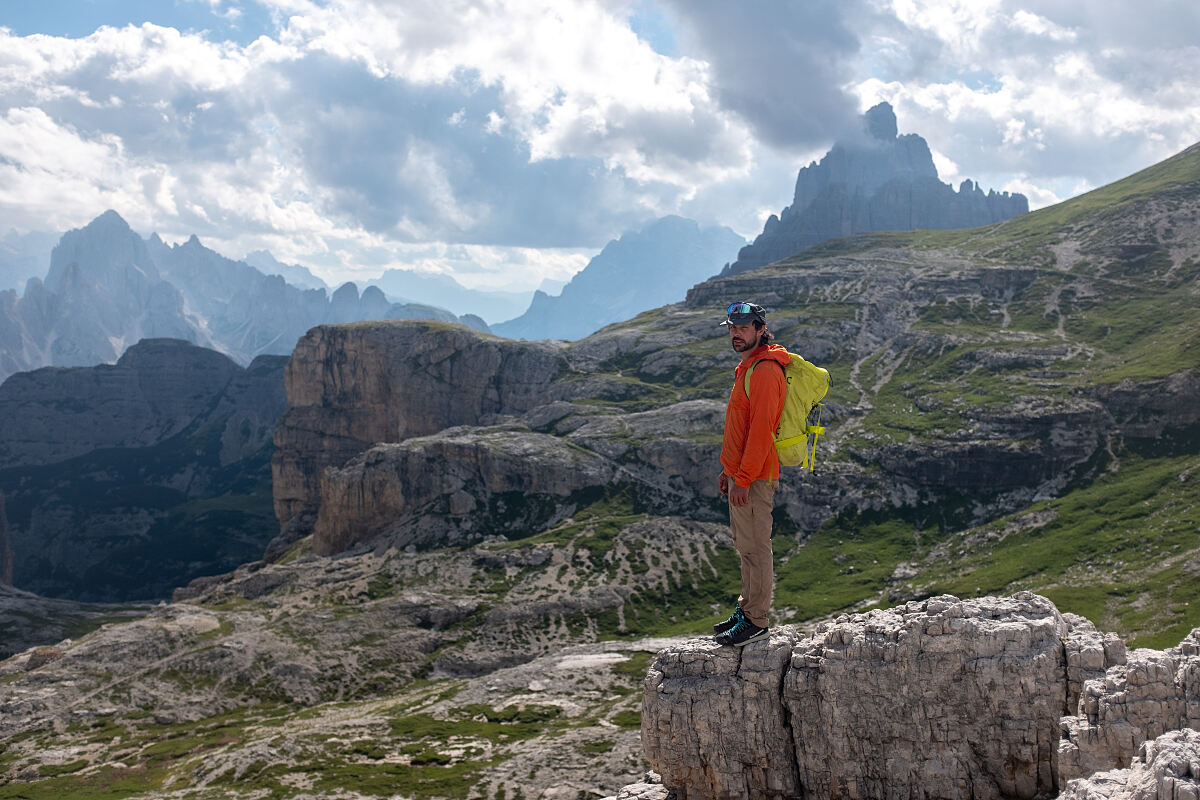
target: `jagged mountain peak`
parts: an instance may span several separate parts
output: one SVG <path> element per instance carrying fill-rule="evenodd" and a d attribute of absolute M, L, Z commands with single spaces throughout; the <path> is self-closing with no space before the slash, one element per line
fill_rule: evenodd
<path fill-rule="evenodd" d="M 99 215 L 86 226 L 84 230 L 117 229 L 127 231 L 132 230 L 126 221 L 119 213 L 112 209 L 108 209 Z"/>
<path fill-rule="evenodd" d="M 864 115 L 864 120 L 867 131 L 873 138 L 882 141 L 891 141 L 898 137 L 898 122 L 893 108 L 890 103 L 884 101 L 870 108 Z"/>
<path fill-rule="evenodd" d="M 919 134 L 899 134 L 895 111 L 884 101 L 863 114 L 861 131 L 839 139 L 822 159 L 799 170 L 792 203 L 777 216 L 772 214 L 754 242 L 741 250 L 736 261 L 726 267 L 722 274 L 735 274 L 785 258 L 827 240 L 863 232 L 893 230 L 971 228 L 1008 219 L 1028 211 L 1028 200 L 1022 195 L 985 193 L 973 182 L 957 191 L 939 180 L 929 145 Z"/>

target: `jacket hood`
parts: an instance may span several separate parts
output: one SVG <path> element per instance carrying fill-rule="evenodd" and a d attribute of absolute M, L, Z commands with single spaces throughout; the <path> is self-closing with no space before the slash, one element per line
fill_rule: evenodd
<path fill-rule="evenodd" d="M 784 346 L 776 344 L 769 344 L 752 352 L 749 363 L 753 363 L 765 359 L 774 360 L 786 367 L 790 362 L 790 354 Z"/>

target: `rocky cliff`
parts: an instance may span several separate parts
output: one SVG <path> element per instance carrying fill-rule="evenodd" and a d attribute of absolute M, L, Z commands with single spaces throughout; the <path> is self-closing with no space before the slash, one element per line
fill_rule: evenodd
<path fill-rule="evenodd" d="M 93 600 L 160 598 L 198 574 L 223 571 L 258 556 L 273 532 L 263 526 L 270 513 L 268 473 L 273 427 L 284 409 L 283 356 L 261 356 L 244 369 L 220 353 L 176 339 L 150 339 L 130 347 L 115 365 L 44 369 L 13 375 L 0 386 L 0 485 L 7 495 L 13 582 L 22 588 L 54 596 Z"/>
<path fill-rule="evenodd" d="M 1104 770 L 1127 769 L 1143 744 L 1177 728 L 1197 728 L 1200 691 L 1200 629 L 1178 647 L 1163 652 L 1127 649 L 1117 636 L 1101 634 L 1083 618 L 1062 614 L 1046 599 L 1027 593 L 1006 599 L 940 597 L 822 623 L 808 638 L 784 627 L 767 641 L 738 650 L 698 639 L 660 651 L 646 676 L 642 723 L 643 744 L 649 763 L 679 800 L 727 797 L 928 798 L 1029 798 L 1050 796 L 1076 778 Z M 1185 757 L 1194 761 L 1200 753 L 1195 730 L 1181 735 Z M 1068 796 L 1092 796 L 1075 787 Z"/>
<path fill-rule="evenodd" d="M 717 273 L 728 259 L 746 241 L 727 228 L 702 228 L 694 221 L 676 217 L 665 217 L 609 243 L 554 297 L 538 290 L 524 314 L 491 327 L 499 335 L 528 339 L 579 339 L 608 324 L 629 319 L 644 311 L 680 300 L 692 285 Z"/>
<path fill-rule="evenodd" d="M 970 179 L 962 182 L 957 191 L 939 180 L 926 140 L 915 134 L 897 135 L 897 120 L 889 103 L 881 103 L 865 112 L 861 134 L 836 143 L 821 161 L 799 170 L 792 204 L 768 219 L 761 234 L 739 252 L 737 259 L 723 270 L 722 274 L 736 274 L 785 258 L 830 239 L 871 231 L 970 228 L 1002 221 L 1029 211 L 1024 195 L 984 191 Z"/>

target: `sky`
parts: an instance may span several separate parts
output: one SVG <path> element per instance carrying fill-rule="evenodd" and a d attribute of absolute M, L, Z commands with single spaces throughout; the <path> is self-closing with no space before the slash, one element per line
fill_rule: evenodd
<path fill-rule="evenodd" d="M 526 290 L 575 273 L 610 240 L 668 213 L 728 226 L 750 240 L 791 200 L 797 170 L 818 158 L 877 101 L 894 105 L 901 131 L 926 138 L 943 181 L 977 180 L 985 190 L 1023 192 L 1034 209 L 1063 200 L 1153 164 L 1200 140 L 1200 4 L 1188 0 L 589 0 L 6 0 L 0 4 L 0 232 L 68 231 L 113 208 L 137 231 L 177 243 L 196 233 L 206 245 L 234 259 L 265 248 L 282 261 L 306 265 L 333 286 L 402 267 L 449 274 L 471 288 Z"/>

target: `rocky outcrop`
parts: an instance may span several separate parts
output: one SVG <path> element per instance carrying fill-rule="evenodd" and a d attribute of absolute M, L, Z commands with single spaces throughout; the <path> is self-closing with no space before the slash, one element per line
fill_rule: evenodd
<path fill-rule="evenodd" d="M 0 386 L 0 467 L 54 463 L 103 447 L 144 447 L 178 434 L 199 415 L 208 411 L 242 368 L 222 354 L 178 339 L 147 339 L 131 347 L 114 365 L 68 368 L 45 368 L 13 375 Z"/>
<path fill-rule="evenodd" d="M 555 297 L 537 290 L 528 309 L 517 318 L 491 326 L 497 334 L 522 339 L 579 339 L 609 324 L 629 319 L 644 311 L 680 300 L 692 285 L 717 273 L 728 259 L 746 241 L 729 229 L 713 227 L 702 229 L 692 220 L 672 216 L 660 219 L 635 232 L 630 232 L 609 243 Z"/>
<path fill-rule="evenodd" d="M 1177 647 L 1162 652 L 1143 649 L 1132 650 L 1126 662 L 1113 667 L 1084 685 L 1075 715 L 1064 719 L 1060 749 L 1061 772 L 1067 779 L 1086 776 L 1098 771 L 1125 766 L 1145 742 L 1182 727 L 1200 730 L 1200 629 L 1196 629 Z"/>
<path fill-rule="evenodd" d="M 643 746 L 651 766 L 680 800 L 728 797 L 963 798 L 1032 798 L 1052 795 L 1070 779 L 1096 770 L 1127 767 L 1142 743 L 1175 728 L 1194 727 L 1200 681 L 1200 629 L 1176 649 L 1162 653 L 1134 651 L 1126 665 L 1123 645 L 1114 637 L 1101 635 L 1083 618 L 1061 615 L 1047 599 L 1023 592 L 1013 597 L 963 600 L 946 595 L 820 624 L 812 636 L 802 637 L 785 627 L 740 651 L 699 639 L 661 651 L 647 673 L 643 703 Z M 1097 746 L 1081 757 L 1071 752 L 1081 735 Z M 1078 717 L 1069 704 L 1082 685 Z"/>
<path fill-rule="evenodd" d="M 314 530 L 313 550 L 323 556 L 343 551 L 358 541 L 384 538 L 395 547 L 451 546 L 493 535 L 520 537 L 552 526 L 596 498 L 601 487 L 612 488 L 617 476 L 612 462 L 557 437 L 516 429 L 487 429 L 453 428 L 434 436 L 411 439 L 403 443 L 375 445 L 343 466 L 326 468 L 321 475 L 319 510 Z"/>
<path fill-rule="evenodd" d="M 838 142 L 822 160 L 799 170 L 792 204 L 767 220 L 762 233 L 739 252 L 737 260 L 724 268 L 722 275 L 733 275 L 786 258 L 829 239 L 872 231 L 967 228 L 999 222 L 1029 211 L 1024 195 L 984 191 L 970 179 L 962 182 L 957 191 L 939 180 L 926 140 L 915 134 L 897 135 L 897 121 L 891 106 L 885 102 L 877 105 L 864 114 L 862 135 Z"/>
<path fill-rule="evenodd" d="M 320 480 L 326 467 L 339 466 L 377 443 L 398 442 L 460 424 L 476 424 L 492 415 L 520 413 L 558 397 L 550 388 L 567 369 L 561 346 L 542 343 L 521 343 L 480 335 L 459 327 L 400 322 L 315 328 L 298 343 L 284 376 L 289 408 L 275 431 L 276 452 L 272 464 L 275 511 L 285 531 L 293 529 L 292 539 L 310 532 L 320 505 Z"/>
<path fill-rule="evenodd" d="M 1200 797 L 1200 730 L 1186 729 L 1172 731 L 1142 745 L 1130 768 L 1099 772 L 1088 777 L 1070 781 L 1059 796 L 1060 800 L 1195 800 Z"/>

